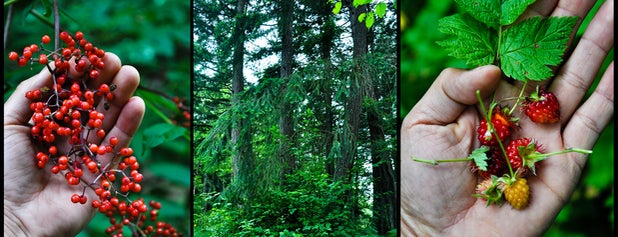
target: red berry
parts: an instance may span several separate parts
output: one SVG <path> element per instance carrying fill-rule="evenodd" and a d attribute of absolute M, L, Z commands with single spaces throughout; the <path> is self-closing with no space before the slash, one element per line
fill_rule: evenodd
<path fill-rule="evenodd" d="M 99 76 L 99 71 L 95 70 L 91 70 L 90 73 L 90 77 L 93 79 L 97 79 Z"/>
<path fill-rule="evenodd" d="M 555 123 L 560 120 L 560 116 L 559 103 L 557 97 L 552 93 L 541 89 L 540 91 L 532 93 L 523 104 L 523 110 L 526 115 L 534 122 L 539 123 Z"/>
<path fill-rule="evenodd" d="M 500 107 L 496 107 L 493 111 L 491 118 L 491 121 L 495 130 L 501 142 L 511 135 L 511 130 L 515 127 L 515 123 L 513 122 L 511 117 L 506 115 L 502 112 Z M 497 145 L 498 141 L 495 137 L 494 133 L 488 129 L 488 124 L 486 119 L 482 119 L 477 129 L 478 139 L 482 145 L 493 146 Z"/>
<path fill-rule="evenodd" d="M 504 157 L 503 153 L 499 147 L 492 147 L 486 152 L 485 152 L 488 158 L 487 163 L 487 170 L 484 171 L 479 169 L 474 162 L 471 162 L 471 171 L 476 174 L 484 180 L 486 179 L 490 179 L 492 175 L 500 177 L 508 172 L 508 168 L 505 157 Z"/>
<path fill-rule="evenodd" d="M 76 203 L 80 202 L 80 195 L 77 194 L 73 194 L 71 197 L 71 201 L 74 203 Z"/>
<path fill-rule="evenodd" d="M 46 44 L 50 43 L 51 40 L 49 36 L 48 35 L 44 35 L 42 38 L 41 42 L 44 44 Z"/>
<path fill-rule="evenodd" d="M 47 64 L 48 62 L 48 60 L 47 55 L 43 54 L 41 54 L 40 53 L 38 62 L 43 65 Z"/>
<path fill-rule="evenodd" d="M 546 157 L 535 157 L 534 155 L 540 154 L 540 145 L 537 145 L 535 141 L 531 139 L 527 138 L 520 138 L 511 141 L 506 149 L 509 161 L 513 171 L 517 171 L 524 177 L 532 175 L 536 175 L 536 168 L 539 164 L 537 162 L 545 158 Z"/>
<path fill-rule="evenodd" d="M 8 55 L 10 60 L 15 61 L 19 58 L 19 55 L 15 52 L 13 51 L 8 54 L 10 55 Z"/>

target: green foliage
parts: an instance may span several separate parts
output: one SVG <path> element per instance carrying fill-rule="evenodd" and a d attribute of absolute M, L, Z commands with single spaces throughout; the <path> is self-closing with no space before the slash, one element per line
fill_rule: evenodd
<path fill-rule="evenodd" d="M 484 24 L 477 21 L 468 14 L 458 14 L 440 19 L 438 23 L 438 29 L 443 33 L 455 35 L 454 39 L 436 42 L 441 46 L 451 53 L 449 55 L 457 58 L 466 59 L 469 65 L 486 65 L 494 62 L 496 55 L 496 33 Z"/>
<path fill-rule="evenodd" d="M 559 18 L 553 17 L 542 19 L 539 17 L 533 17 L 511 27 L 505 30 L 503 34 L 504 41 L 501 43 L 499 51 L 500 53 L 501 67 L 505 75 L 520 80 L 528 79 L 533 80 L 544 80 L 553 76 L 552 69 L 546 65 L 556 66 L 562 62 L 562 54 L 566 48 L 569 37 L 573 27 L 577 21 L 577 17 L 563 17 Z"/>
<path fill-rule="evenodd" d="M 131 144 L 140 163 L 140 172 L 144 174 L 141 195 L 148 201 L 153 199 L 162 202 L 162 208 L 159 214 L 161 220 L 169 222 L 187 236 L 190 231 L 190 174 L 191 154 L 188 129 L 174 124 L 182 113 L 170 99 L 174 97 L 186 98 L 185 105 L 189 105 L 191 68 L 190 63 L 190 14 L 189 1 L 146 0 L 126 1 L 101 0 L 88 2 L 70 0 L 59 1 L 60 21 L 61 29 L 71 32 L 80 31 L 99 48 L 117 55 L 122 61 L 123 65 L 130 65 L 136 68 L 140 74 L 141 82 L 136 94 L 146 101 L 146 113 L 144 119 Z M 39 43 L 42 35 L 47 34 L 53 38 L 53 20 L 50 0 L 15 1 L 5 51 L 18 50 L 32 43 Z M 20 82 L 39 72 L 43 68 L 38 65 L 17 67 L 13 61 L 5 60 L 4 67 L 4 101 L 8 98 Z M 78 236 L 105 236 L 104 229 L 109 225 L 109 221 L 103 214 L 98 214 Z M 7 15 L 9 1 L 5 1 L 4 15 Z"/>
<path fill-rule="evenodd" d="M 562 62 L 562 56 L 566 48 L 566 44 L 577 21 L 577 17 L 550 17 L 546 18 L 534 17 L 518 22 L 514 22 L 533 1 L 504 1 L 501 6 L 499 1 L 456 1 L 467 13 L 443 18 L 437 28 L 442 32 L 454 36 L 449 39 L 437 42 L 442 46 L 454 57 L 466 60 L 468 64 L 474 67 L 490 64 L 495 64 L 501 67 L 505 75 L 517 80 L 544 80 L 554 76 L 550 66 L 555 66 Z"/>
<path fill-rule="evenodd" d="M 486 152 L 490 149 L 489 148 L 485 146 L 480 146 L 482 147 L 477 148 L 470 154 L 469 158 L 471 158 L 479 169 L 485 171 L 487 170 L 487 165 L 488 167 L 487 160 L 488 158 L 485 152 Z"/>

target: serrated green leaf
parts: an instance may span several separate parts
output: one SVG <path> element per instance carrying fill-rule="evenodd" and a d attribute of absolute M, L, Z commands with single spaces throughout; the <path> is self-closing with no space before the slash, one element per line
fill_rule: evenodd
<path fill-rule="evenodd" d="M 336 2 L 334 7 L 332 11 L 334 14 L 338 14 L 340 11 L 342 7 L 342 2 L 340 1 L 338 2 Z"/>
<path fill-rule="evenodd" d="M 375 12 L 378 16 L 378 17 L 382 18 L 386 13 L 386 7 L 387 9 L 386 3 L 380 2 L 382 3 L 378 3 L 375 8 Z"/>
<path fill-rule="evenodd" d="M 456 14 L 451 16 L 445 17 L 439 20 L 438 25 L 438 30 L 444 33 L 455 36 L 453 38 L 436 42 L 448 51 L 450 56 L 466 60 L 467 65 L 478 66 L 492 64 L 495 59 L 497 46 L 495 42 L 496 32 L 482 23 L 472 17 L 468 14 Z"/>
<path fill-rule="evenodd" d="M 516 21 L 519 17 L 526 9 L 529 5 L 535 2 L 537 0 L 507 0 L 502 3 L 501 10 L 500 25 L 509 25 Z"/>
<path fill-rule="evenodd" d="M 497 27 L 499 23 L 500 19 L 501 11 L 501 7 L 500 0 L 480 0 L 476 1 L 462 0 L 455 0 L 456 3 L 475 19 L 491 27 Z"/>
<path fill-rule="evenodd" d="M 470 154 L 469 158 L 473 160 L 478 168 L 483 171 L 487 171 L 487 166 L 488 166 L 487 162 L 488 158 L 485 152 L 486 152 L 490 149 L 489 148 L 485 146 L 480 146 L 482 147 L 477 148 Z"/>
<path fill-rule="evenodd" d="M 506 75 L 517 80 L 524 80 L 528 79 L 537 81 L 547 79 L 553 76 L 552 69 L 548 66 L 555 66 L 562 62 L 562 56 L 567 46 L 567 43 L 574 26 L 577 21 L 577 17 L 551 17 L 547 18 L 533 17 L 506 29 L 503 33 L 502 43 L 500 47 L 500 54 L 501 68 Z"/>
<path fill-rule="evenodd" d="M 525 10 L 528 6 L 537 0 L 507 0 L 503 1 L 497 0 L 477 0 L 473 1 L 465 0 L 456 0 L 456 3 L 477 20 L 484 23 L 490 27 L 496 28 L 500 25 L 508 25 L 513 23 Z"/>

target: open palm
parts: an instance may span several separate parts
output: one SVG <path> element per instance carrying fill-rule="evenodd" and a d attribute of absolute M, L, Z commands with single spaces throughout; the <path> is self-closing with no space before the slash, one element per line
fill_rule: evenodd
<path fill-rule="evenodd" d="M 487 103 L 494 91 L 497 99 L 517 96 L 522 85 L 508 83 L 500 79 L 502 73 L 496 66 L 485 66 L 470 71 L 447 69 L 442 72 L 431 87 L 403 121 L 401 131 L 401 235 L 430 236 L 530 236 L 541 235 L 550 225 L 557 214 L 570 198 L 587 160 L 587 156 L 575 153 L 552 156 L 540 163 L 536 176 L 529 178 L 531 197 L 528 207 L 522 210 L 515 210 L 507 204 L 501 207 L 494 205 L 487 207 L 485 201 L 472 196 L 478 182 L 476 176 L 471 173 L 467 162 L 449 163 L 433 166 L 413 161 L 411 157 L 420 157 L 424 159 L 451 159 L 467 157 L 480 144 L 476 138 L 476 129 L 481 118 L 475 91 L 480 90 Z M 591 149 L 604 128 L 613 116 L 613 61 L 604 73 L 594 93 L 585 101 L 581 103 L 608 52 L 613 46 L 613 1 L 609 0 L 603 4 L 575 49 L 550 84 L 543 84 L 560 100 L 561 116 L 560 124 L 540 125 L 532 122 L 517 110 L 513 115 L 521 118 L 518 129 L 512 134 L 512 138 L 526 137 L 535 139 L 545 152 L 557 151 L 572 147 Z M 583 18 L 595 2 L 571 0 L 567 1 L 539 1 L 530 7 L 524 17 L 532 15 L 574 15 Z M 527 89 L 534 90 L 533 86 L 528 85 Z"/>
<path fill-rule="evenodd" d="M 74 193 L 81 194 L 83 190 L 83 185 L 69 186 L 63 175 L 50 173 L 51 164 L 41 170 L 36 166 L 35 155 L 38 151 L 36 146 L 32 143 L 30 127 L 28 123 L 33 112 L 29 108 L 29 103 L 24 95 L 28 91 L 51 85 L 51 75 L 45 68 L 40 73 L 21 83 L 5 104 L 4 111 L 4 192 L 5 236 L 74 236 L 91 220 L 96 211 L 88 204 L 97 197 L 92 190 L 87 187 L 86 194 L 89 202 L 84 205 L 71 203 L 70 198 Z M 121 66 L 120 60 L 114 54 L 108 53 L 103 59 L 106 65 L 105 70 L 101 71 L 100 80 L 92 83 L 105 83 L 117 85 L 116 96 L 110 104 L 109 110 L 103 109 L 103 103 L 99 104 L 97 110 L 103 112 L 105 116 L 103 127 L 108 133 L 106 139 L 113 136 L 118 137 L 120 147 L 127 146 L 140 124 L 145 110 L 144 102 L 140 98 L 132 96 L 139 83 L 139 73 L 131 66 Z M 104 140 L 93 135 L 87 140 L 98 145 Z M 60 154 L 67 154 L 69 147 L 58 147 Z M 100 157 L 102 163 L 108 162 L 111 158 L 109 154 L 105 157 Z M 69 144 L 59 140 L 56 144 Z"/>

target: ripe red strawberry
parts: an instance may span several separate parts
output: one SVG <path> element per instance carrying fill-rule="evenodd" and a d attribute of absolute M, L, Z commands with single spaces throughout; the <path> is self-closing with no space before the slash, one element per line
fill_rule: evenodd
<path fill-rule="evenodd" d="M 555 123 L 559 121 L 560 117 L 559 103 L 557 97 L 552 93 L 541 89 L 540 92 L 537 87 L 537 91 L 531 94 L 526 100 L 523 104 L 523 110 L 526 115 L 534 122 L 539 123 Z"/>
<path fill-rule="evenodd" d="M 520 138 L 511 141 L 506 149 L 508 158 L 510 163 L 513 170 L 518 172 L 521 176 L 526 177 L 532 175 L 536 175 L 536 167 L 538 166 L 538 162 L 546 158 L 546 156 L 541 156 L 540 145 L 537 145 L 535 141 L 531 139 L 527 138 Z"/>
<path fill-rule="evenodd" d="M 478 166 L 473 162 L 471 162 L 471 171 L 476 174 L 480 177 L 485 180 L 490 179 L 491 175 L 499 177 L 503 175 L 508 172 L 508 167 L 506 163 L 506 160 L 504 156 L 499 147 L 492 147 L 486 152 L 485 152 L 488 158 L 487 161 L 487 170 L 484 171 L 478 168 Z"/>
<path fill-rule="evenodd" d="M 505 186 L 504 191 L 504 196 L 507 201 L 513 208 L 518 209 L 523 209 L 528 205 L 530 192 L 529 187 L 525 178 L 518 177 L 514 182 Z"/>
<path fill-rule="evenodd" d="M 491 118 L 492 123 L 496 132 L 497 132 L 500 141 L 504 141 L 508 137 L 510 136 L 512 128 L 516 126 L 512 118 L 506 115 L 499 107 L 495 107 L 493 111 Z M 482 119 L 477 130 L 478 135 L 478 139 L 482 145 L 491 146 L 497 146 L 498 142 L 493 133 L 488 128 L 488 124 L 486 119 Z"/>

